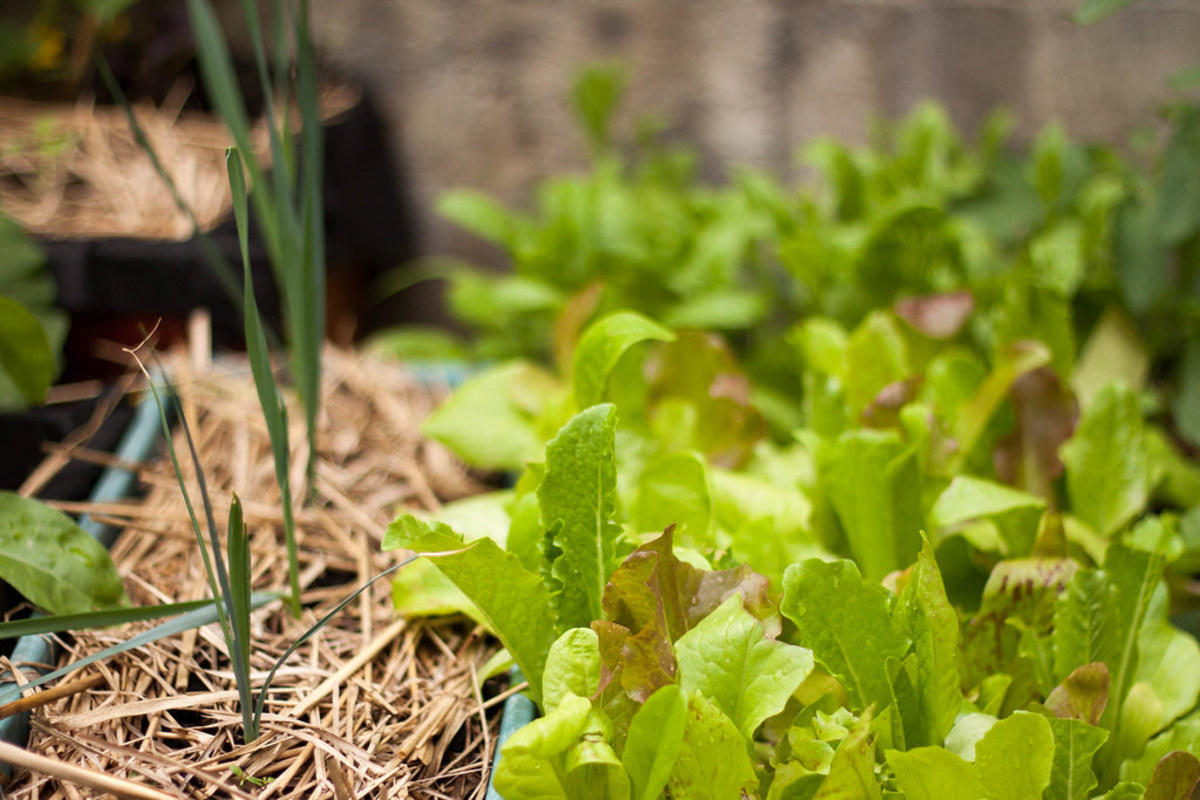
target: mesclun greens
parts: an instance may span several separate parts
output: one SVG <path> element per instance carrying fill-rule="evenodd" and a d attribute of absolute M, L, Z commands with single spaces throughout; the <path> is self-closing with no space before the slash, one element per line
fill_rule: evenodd
<path fill-rule="evenodd" d="M 1189 797 L 1200 773 L 1200 644 L 1174 625 L 1199 604 L 1188 578 L 1200 567 L 1200 469 L 1189 455 L 1193 387 L 1189 351 L 1196 336 L 1198 214 L 1179 216 L 1191 189 L 1173 177 L 1138 173 L 1110 152 L 1069 144 L 1059 130 L 1045 132 L 1024 160 L 1005 154 L 1003 120 L 992 123 L 975 149 L 962 143 L 938 110 L 924 107 L 865 152 L 821 142 L 808 155 L 827 180 L 824 196 L 792 196 L 751 181 L 772 228 L 750 250 L 776 253 L 780 291 L 763 306 L 764 335 L 702 333 L 660 307 L 608 308 L 605 278 L 544 314 L 548 361 L 529 348 L 468 380 L 426 423 L 427 430 L 476 466 L 520 473 L 513 489 L 447 506 L 434 520 L 401 516 L 384 541 L 428 556 L 395 582 L 394 600 L 407 614 L 467 610 L 499 636 L 545 715 L 506 743 L 494 784 L 504 797 L 726 798 L 939 797 L 952 785 L 966 797 Z M 1185 109 L 1163 160 L 1181 163 L 1189 149 Z"/>

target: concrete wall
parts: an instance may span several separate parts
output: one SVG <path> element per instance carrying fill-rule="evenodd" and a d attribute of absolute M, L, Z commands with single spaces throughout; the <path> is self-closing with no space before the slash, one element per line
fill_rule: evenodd
<path fill-rule="evenodd" d="M 1023 139 L 1051 120 L 1063 122 L 1071 135 L 1120 142 L 1151 119 L 1155 105 L 1168 96 L 1163 79 L 1200 60 L 1200 3 L 1195 0 L 1144 0 L 1102 24 L 1084 29 L 1068 21 L 1073 0 L 655 0 L 512 0 L 318 0 L 315 4 L 319 44 L 334 64 L 370 86 L 391 128 L 395 155 L 408 184 L 424 251 L 496 258 L 432 214 L 434 199 L 446 188 L 468 186 L 488 191 L 508 201 L 522 201 L 540 176 L 584 164 L 584 148 L 565 104 L 574 68 L 593 59 L 619 58 L 632 68 L 626 117 L 654 113 L 672 124 L 671 132 L 699 148 L 706 170 L 715 175 L 727 164 L 748 164 L 788 173 L 796 146 L 817 134 L 863 141 L 869 120 L 878 115 L 901 115 L 923 98 L 941 99 L 959 125 L 971 131 L 998 104 L 1016 112 Z"/>

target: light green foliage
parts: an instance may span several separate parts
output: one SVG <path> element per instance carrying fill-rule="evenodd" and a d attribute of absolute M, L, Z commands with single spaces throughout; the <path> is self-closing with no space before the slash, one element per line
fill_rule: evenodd
<path fill-rule="evenodd" d="M 976 745 L 975 766 L 987 800 L 1028 800 L 1041 797 L 1050 782 L 1053 763 L 1054 742 L 1049 723 L 1045 718 L 1026 712 L 1017 712 L 993 725 Z"/>
<path fill-rule="evenodd" d="M 603 398 L 606 382 L 621 357 L 630 347 L 647 340 L 670 341 L 675 338 L 670 331 L 642 316 L 631 312 L 622 312 L 608 316 L 589 327 L 579 342 L 575 352 L 573 372 L 574 393 L 577 405 L 582 409 L 600 402 Z"/>
<path fill-rule="evenodd" d="M 920 477 L 916 454 L 893 433 L 861 429 L 844 434 L 819 452 L 819 465 L 823 473 L 826 492 L 844 531 L 850 552 L 861 566 L 864 575 L 871 580 L 878 580 L 888 573 L 911 564 L 919 549 L 922 518 L 920 506 Z"/>
<path fill-rule="evenodd" d="M 751 740 L 758 727 L 766 718 L 782 711 L 787 700 L 813 669 L 813 659 L 811 651 L 767 638 L 760 624 L 742 605 L 742 598 L 735 594 L 677 641 L 675 645 L 681 687 L 687 692 L 699 692 L 714 702 L 738 727 L 744 736 Z"/>
<path fill-rule="evenodd" d="M 1067 487 L 1074 513 L 1102 534 L 1109 536 L 1131 521 L 1144 508 L 1148 498 L 1148 465 L 1143 425 L 1136 399 L 1130 390 L 1116 385 L 1110 385 L 1099 393 L 1082 418 L 1074 435 L 1062 449 L 1061 455 L 1067 471 Z"/>
<path fill-rule="evenodd" d="M 714 502 L 709 488 L 707 464 L 699 454 L 689 451 L 662 455 L 650 460 L 641 473 L 637 496 L 630 513 L 637 531 L 656 532 L 664 530 L 668 525 L 675 524 L 677 538 L 697 548 L 702 548 L 710 544 Z"/>
<path fill-rule="evenodd" d="M 548 653 L 543 674 L 543 704 L 547 711 L 553 711 L 569 694 L 588 698 L 597 691 L 600 679 L 601 665 L 598 635 L 589 628 L 574 628 L 567 631 L 554 642 Z"/>
<path fill-rule="evenodd" d="M 553 576 L 556 581 L 557 606 L 560 625 L 567 627 L 585 626 L 602 616 L 601 603 L 607 581 L 616 566 L 616 541 L 621 529 L 613 520 L 616 498 L 616 470 L 614 458 L 616 411 L 612 405 L 601 405 L 585 410 L 572 419 L 546 447 L 546 474 L 537 492 Z"/>
<path fill-rule="evenodd" d="M 883 587 L 864 580 L 853 562 L 845 560 L 831 563 L 811 559 L 788 568 L 784 576 L 784 593 L 780 608 L 783 615 L 796 624 L 798 644 L 812 651 L 816 659 L 847 688 L 854 708 L 863 709 L 875 702 L 880 710 L 890 701 L 891 693 L 885 663 L 888 657 L 903 658 L 911 642 L 892 625 L 889 612 L 889 593 Z"/>
<path fill-rule="evenodd" d="M 719 800 L 736 797 L 757 784 L 757 778 L 743 737 L 735 723 L 714 704 L 697 691 L 688 695 L 688 719 L 684 734 L 683 746 L 669 778 L 671 796 L 680 800 Z"/>
<path fill-rule="evenodd" d="M 630 722 L 622 759 L 630 778 L 634 800 L 657 800 L 666 786 L 684 744 L 684 736 L 689 718 L 687 694 L 678 685 L 668 685 L 651 695 L 637 711 Z"/>
<path fill-rule="evenodd" d="M 500 765 L 494 777 L 494 787 L 505 798 L 529 798 L 570 800 L 576 796 L 570 793 L 580 781 L 578 776 L 573 781 L 564 764 L 566 751 L 579 739 L 587 724 L 591 706 L 586 699 L 568 694 L 554 710 L 514 733 L 502 747 Z"/>
<path fill-rule="evenodd" d="M 127 604 L 122 582 L 106 549 L 66 515 L 35 500 L 21 497 L 11 492 L 0 492 L 0 576 L 36 606 L 53 614 L 67 614 L 114 609 Z"/>
<path fill-rule="evenodd" d="M 1043 796 L 1047 800 L 1084 800 L 1098 784 L 1091 765 L 1094 755 L 1107 740 L 1108 733 L 1082 720 L 1052 718 L 1048 720 L 1054 743 L 1054 757 L 1050 783 Z"/>
<path fill-rule="evenodd" d="M 538 458 L 543 448 L 543 440 L 536 427 L 546 402 L 536 388 L 543 387 L 550 392 L 555 391 L 552 377 L 536 366 L 522 362 L 513 362 L 492 368 L 468 380 L 423 423 L 422 432 L 441 441 L 470 463 L 489 469 L 519 469 L 528 461 Z"/>
<path fill-rule="evenodd" d="M 952 786 L 959 796 L 976 798 L 985 796 L 974 764 L 941 747 L 919 747 L 903 752 L 889 749 L 886 754 L 887 764 L 895 773 L 897 785 L 908 800 L 940 800 Z"/>
<path fill-rule="evenodd" d="M 441 525 L 425 523 L 407 514 L 392 522 L 383 541 L 383 549 L 407 548 L 434 558 L 438 569 L 468 597 L 511 654 L 529 680 L 534 700 L 541 701 L 541 678 L 548 653 L 557 635 L 550 595 L 540 577 L 526 569 L 516 557 L 505 552 L 489 539 L 480 539 L 468 545 L 450 529 Z"/>

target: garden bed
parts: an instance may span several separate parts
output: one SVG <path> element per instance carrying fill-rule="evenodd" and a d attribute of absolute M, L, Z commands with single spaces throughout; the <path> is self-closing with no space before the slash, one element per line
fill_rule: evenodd
<path fill-rule="evenodd" d="M 99 773 L 128 778 L 178 796 L 483 797 L 502 699 L 481 675 L 495 646 L 467 622 L 396 620 L 388 583 L 380 580 L 295 653 L 277 674 L 263 717 L 263 735 L 251 745 L 241 742 L 241 718 L 224 642 L 215 626 L 168 638 L 103 662 L 81 673 L 95 684 L 33 712 L 29 750 Z M 472 493 L 481 488 L 446 451 L 422 437 L 417 427 L 436 395 L 397 369 L 331 350 L 324 363 L 322 448 L 311 502 L 297 514 L 304 616 L 296 621 L 281 602 L 253 615 L 253 665 L 256 682 L 299 635 L 366 580 L 396 563 L 396 554 L 380 552 L 382 535 L 397 508 L 436 509 L 442 501 Z M 278 588 L 287 585 L 287 561 L 280 530 L 282 522 L 269 445 L 248 371 L 191 375 L 180 358 L 170 363 L 218 515 L 224 514 L 233 490 L 241 497 L 248 524 L 255 588 Z M 167 460 L 137 469 L 148 491 L 142 500 L 96 506 L 61 505 L 124 528 L 112 551 L 132 602 L 142 605 L 203 598 L 209 591 L 185 506 Z M 16 771 L 8 788 L 13 797 L 78 797 L 78 788 L 48 772 Z M 64 639 L 67 661 L 80 659 L 151 626 L 147 623 L 119 630 L 85 631 Z M 305 453 L 297 453 L 295 482 L 300 486 Z"/>

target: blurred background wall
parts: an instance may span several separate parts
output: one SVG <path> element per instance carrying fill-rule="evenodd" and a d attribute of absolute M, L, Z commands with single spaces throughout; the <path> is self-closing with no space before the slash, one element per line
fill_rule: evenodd
<path fill-rule="evenodd" d="M 476 187 L 509 202 L 523 202 L 536 181 L 551 172 L 585 165 L 585 147 L 566 105 L 571 78 L 577 66 L 598 59 L 619 59 L 627 64 L 631 75 L 623 113 L 626 121 L 652 113 L 667 123 L 669 134 L 697 148 L 706 173 L 718 178 L 726 166 L 746 164 L 789 175 L 797 145 L 819 134 L 864 142 L 873 117 L 900 116 L 926 97 L 942 101 L 959 127 L 971 133 L 997 105 L 1011 109 L 1018 119 L 1017 140 L 1026 141 L 1049 122 L 1060 121 L 1072 137 L 1125 143 L 1132 132 L 1153 122 L 1155 108 L 1170 96 L 1164 79 L 1188 65 L 1200 63 L 1200 3 L 1195 0 L 1143 0 L 1101 24 L 1083 28 L 1071 22 L 1072 0 L 661 0 L 654 2 L 611 0 L 472 2 L 461 0 L 341 0 L 315 3 L 318 42 L 332 63 L 370 87 L 390 128 L 393 153 L 405 176 L 422 252 L 456 254 L 484 260 L 498 257 L 433 214 L 434 200 L 447 187 Z"/>

